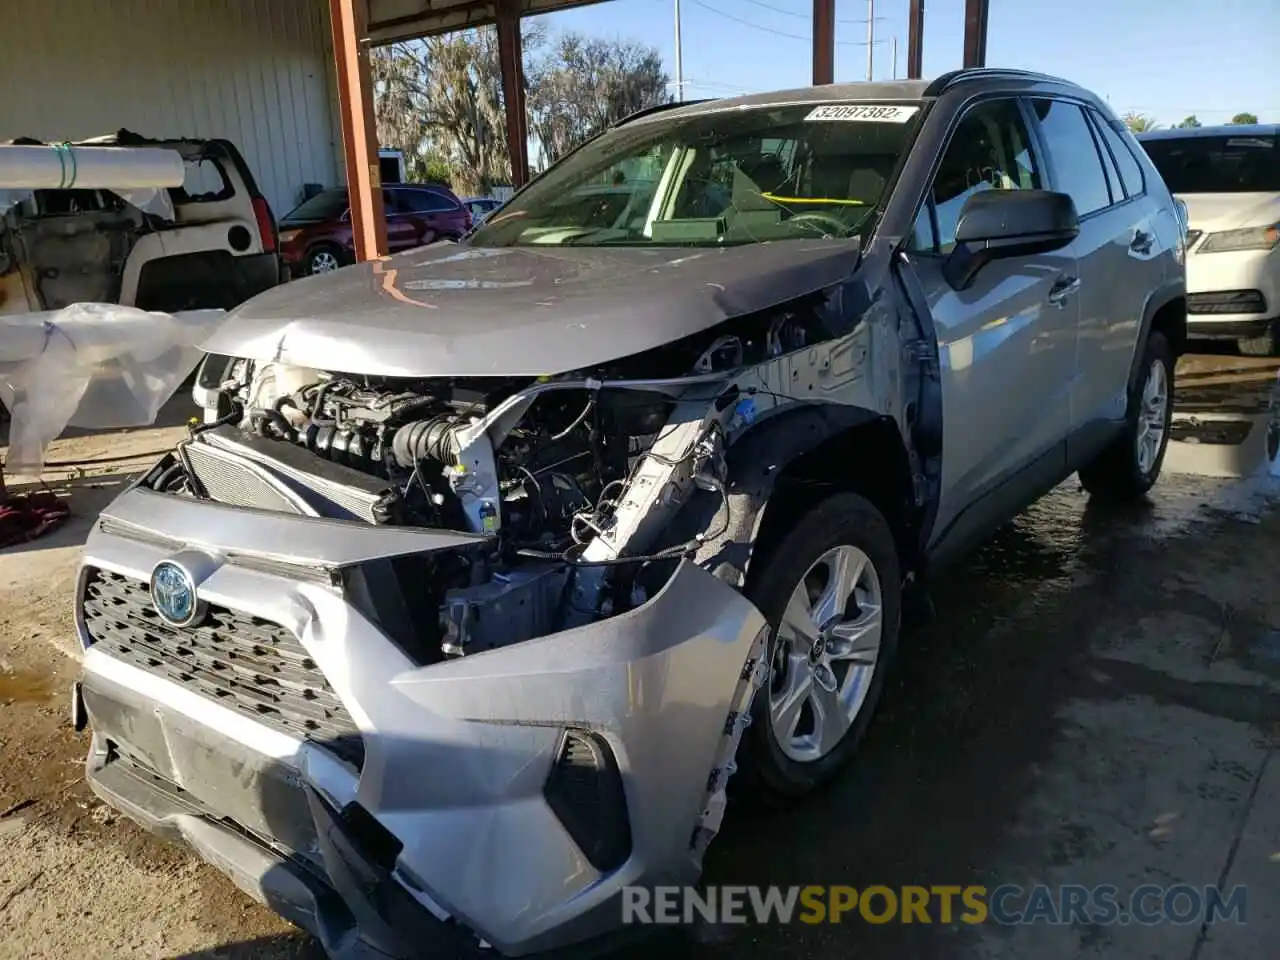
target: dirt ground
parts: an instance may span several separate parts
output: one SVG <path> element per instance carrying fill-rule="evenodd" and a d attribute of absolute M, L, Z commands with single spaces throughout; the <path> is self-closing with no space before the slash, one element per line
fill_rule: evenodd
<path fill-rule="evenodd" d="M 1207 930 L 1166 927 L 978 929 L 843 926 L 748 928 L 716 944 L 672 945 L 670 955 L 763 958 L 784 956 L 988 960 L 1101 956 L 1138 960 L 1258 960 L 1280 947 L 1280 764 L 1271 760 L 1280 736 L 1280 518 L 1271 481 L 1229 479 L 1239 454 L 1204 443 L 1180 443 L 1149 505 L 1123 512 L 1099 511 L 1068 483 L 1019 518 L 935 591 L 936 619 L 911 634 L 857 769 L 801 810 L 783 816 L 733 812 L 708 859 L 708 880 L 717 883 L 967 884 L 981 882 L 1246 883 L 1250 892 L 1249 927 Z M 50 484 L 72 496 L 75 518 L 58 533 L 0 556 L 0 960 L 73 956 L 89 958 L 320 958 L 317 947 L 180 848 L 154 840 L 95 801 L 81 778 L 87 739 L 69 729 L 67 689 L 76 672 L 69 609 L 77 550 L 96 514 L 127 476 L 173 444 L 178 427 L 60 439 L 51 454 Z M 1181 365 L 1183 418 L 1258 417 L 1276 366 L 1224 356 L 1197 356 Z"/>

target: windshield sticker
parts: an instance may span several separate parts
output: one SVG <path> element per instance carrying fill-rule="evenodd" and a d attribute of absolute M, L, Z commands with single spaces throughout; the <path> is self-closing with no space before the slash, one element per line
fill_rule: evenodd
<path fill-rule="evenodd" d="M 905 123 L 918 112 L 918 106 L 879 105 L 863 104 L 828 104 L 817 107 L 805 117 L 805 121 L 840 121 L 863 122 Z"/>

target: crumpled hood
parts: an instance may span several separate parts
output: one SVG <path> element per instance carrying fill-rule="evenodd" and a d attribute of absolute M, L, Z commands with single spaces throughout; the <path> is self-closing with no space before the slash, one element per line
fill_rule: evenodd
<path fill-rule="evenodd" d="M 569 371 L 632 355 L 701 331 L 733 317 L 754 312 L 824 288 L 850 275 L 859 261 L 859 240 L 793 240 L 708 249 L 627 247 L 532 247 L 482 248 L 442 243 L 275 287 L 238 307 L 202 346 L 208 352 L 358 374 L 394 376 L 539 376 Z"/>
<path fill-rule="evenodd" d="M 1190 228 L 1211 232 L 1270 225 L 1280 221 L 1280 194 L 1270 193 L 1207 193 L 1203 194 L 1176 194 L 1177 198 L 1183 200 L 1187 205 Z"/>

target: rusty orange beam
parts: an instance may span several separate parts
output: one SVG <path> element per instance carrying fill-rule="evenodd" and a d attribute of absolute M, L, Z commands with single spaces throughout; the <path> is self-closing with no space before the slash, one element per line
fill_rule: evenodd
<path fill-rule="evenodd" d="M 989 15 L 989 0 L 966 0 L 963 51 L 963 67 L 968 68 L 986 67 L 987 38 Z"/>
<path fill-rule="evenodd" d="M 835 0 L 813 0 L 813 11 L 812 35 L 813 39 L 812 66 L 813 85 L 825 85 L 834 83 L 835 44 Z"/>
<path fill-rule="evenodd" d="M 506 120 L 508 146 L 512 170 L 512 184 L 517 190 L 529 180 L 528 145 L 528 127 L 521 27 L 521 12 L 519 0 L 498 0 L 496 7 L 496 23 L 498 42 L 500 71 Z"/>
<path fill-rule="evenodd" d="M 925 9 L 925 0 L 910 0 L 908 18 L 907 79 L 921 79 L 923 75 L 923 40 Z"/>
<path fill-rule="evenodd" d="M 387 254 L 388 248 L 378 155 L 368 37 L 368 0 L 329 0 L 340 113 L 353 239 L 357 260 L 375 259 Z"/>

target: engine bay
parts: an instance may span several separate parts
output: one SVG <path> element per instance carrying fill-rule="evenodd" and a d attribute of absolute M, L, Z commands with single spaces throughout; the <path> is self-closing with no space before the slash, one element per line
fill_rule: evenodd
<path fill-rule="evenodd" d="M 205 403 L 206 418 L 142 482 L 157 492 L 330 519 L 466 532 L 478 535 L 475 551 L 454 551 L 447 561 L 389 560 L 385 570 L 356 572 L 346 586 L 368 604 L 420 663 L 519 642 L 632 609 L 659 588 L 679 561 L 715 531 L 695 530 L 673 540 L 670 520 L 701 490 L 728 509 L 724 450 L 765 409 L 790 400 L 766 387 L 786 380 L 768 374 L 767 365 L 811 343 L 814 312 L 787 310 L 734 322 L 735 333 L 718 330 L 604 368 L 537 378 L 409 379 L 365 376 L 211 356 L 200 375 L 197 397 Z"/>

